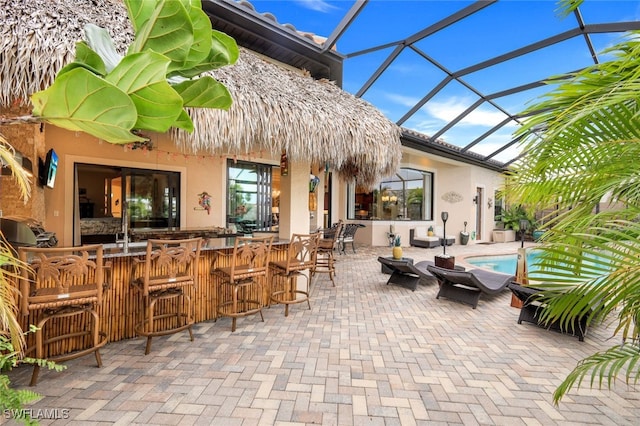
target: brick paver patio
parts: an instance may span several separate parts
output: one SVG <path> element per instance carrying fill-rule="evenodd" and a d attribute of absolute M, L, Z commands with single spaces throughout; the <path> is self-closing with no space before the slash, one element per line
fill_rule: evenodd
<path fill-rule="evenodd" d="M 230 333 L 230 318 L 195 325 L 196 340 L 190 343 L 187 332 L 156 340 L 151 354 L 145 356 L 142 338 L 108 344 L 102 351 L 104 366 L 98 369 L 92 356 L 69 361 L 65 372 L 42 371 L 38 386 L 32 389 L 45 396 L 31 407 L 41 415 L 41 424 L 270 425 L 457 425 L 639 424 L 640 398 L 636 390 L 619 381 L 613 391 L 584 389 L 570 391 L 558 408 L 552 404 L 552 392 L 579 359 L 611 345 L 612 324 L 591 327 L 585 341 L 528 324 L 517 325 L 518 310 L 509 306 L 510 294 L 508 290 L 494 298 L 482 298 L 476 310 L 445 299 L 436 300 L 436 281 L 420 285 L 415 292 L 386 283 L 388 276 L 381 273 L 377 255 L 390 255 L 390 247 L 359 247 L 357 254 L 338 255 L 336 287 L 322 274 L 312 285 L 312 310 L 304 304 L 294 305 L 286 319 L 281 306 L 264 309 L 265 323 L 257 315 L 239 319 L 237 332 Z M 460 258 L 466 253 L 515 252 L 516 244 L 453 246 L 446 251 Z M 441 249 L 404 248 L 405 256 L 420 260 L 432 259 Z M 15 386 L 27 387 L 32 367 L 14 369 L 9 375 Z"/>

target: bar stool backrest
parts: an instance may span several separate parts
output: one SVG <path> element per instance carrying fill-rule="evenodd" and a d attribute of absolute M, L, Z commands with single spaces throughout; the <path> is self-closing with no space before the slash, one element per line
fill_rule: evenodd
<path fill-rule="evenodd" d="M 234 249 L 229 272 L 229 276 L 232 282 L 238 280 L 246 279 L 255 276 L 267 274 L 273 240 L 274 236 L 266 237 L 237 237 L 235 240 Z"/>
<path fill-rule="evenodd" d="M 97 305 L 101 304 L 104 280 L 103 249 L 101 244 L 76 247 L 57 247 L 53 248 L 23 247 L 18 247 L 18 256 L 22 262 L 29 264 L 29 268 L 23 268 L 20 284 L 21 301 L 20 306 L 21 313 L 26 316 L 31 310 L 46 309 L 55 309 L 73 305 L 79 305 L 91 303 Z"/>
<path fill-rule="evenodd" d="M 339 222 L 335 223 L 330 227 L 321 230 L 321 237 L 319 243 L 319 248 L 327 250 L 331 250 L 335 247 L 339 237 L 342 231 L 343 225 L 341 219 Z"/>
<path fill-rule="evenodd" d="M 142 276 L 142 289 L 145 296 L 151 291 L 180 287 L 188 285 L 197 286 L 198 267 L 203 238 L 196 238 L 170 240 L 160 239 L 151 239 L 147 240 L 146 256 L 144 262 L 144 272 Z"/>
<path fill-rule="evenodd" d="M 287 271 L 303 270 L 313 268 L 316 262 L 317 253 L 320 236 L 320 233 L 306 234 L 297 234 L 293 233 L 289 245 L 286 266 Z"/>

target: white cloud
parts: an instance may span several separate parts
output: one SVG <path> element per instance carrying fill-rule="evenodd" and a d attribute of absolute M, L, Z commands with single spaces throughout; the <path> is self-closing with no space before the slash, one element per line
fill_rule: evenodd
<path fill-rule="evenodd" d="M 421 109 L 430 118 L 426 119 L 436 127 L 438 122 L 441 124 L 437 130 L 457 117 L 467 109 L 472 103 L 467 100 L 453 97 L 443 102 L 431 100 L 426 103 Z M 461 120 L 457 125 L 492 127 L 505 119 L 507 115 L 497 110 L 490 110 L 481 106 L 470 113 Z M 405 107 L 410 108 L 414 107 L 420 100 L 419 98 L 391 93 L 386 93 L 385 98 L 392 102 Z M 514 127 L 517 125 L 513 122 L 509 122 L 504 127 Z"/>
<path fill-rule="evenodd" d="M 405 96 L 393 93 L 385 93 L 385 98 L 397 104 L 410 108 L 414 106 L 421 99 L 408 96 Z"/>
<path fill-rule="evenodd" d="M 491 154 L 504 146 L 504 143 L 492 142 L 488 143 L 485 143 L 474 146 L 469 151 L 485 156 Z M 511 160 L 519 155 L 520 151 L 517 145 L 513 145 L 498 154 L 491 159 L 499 161 L 506 162 Z"/>
<path fill-rule="evenodd" d="M 328 12 L 337 8 L 323 0 L 295 0 L 296 3 L 307 9 L 308 9 L 320 12 Z"/>
<path fill-rule="evenodd" d="M 428 102 L 422 109 L 429 115 L 433 117 L 441 120 L 446 123 L 450 122 L 464 112 L 472 103 L 453 97 L 444 102 L 432 101 Z M 477 108 L 463 118 L 457 125 L 469 125 L 474 126 L 478 125 L 491 127 L 499 123 L 505 119 L 506 115 L 499 111 L 486 109 L 481 107 Z M 505 124 L 505 127 L 514 126 L 516 125 L 512 122 Z"/>

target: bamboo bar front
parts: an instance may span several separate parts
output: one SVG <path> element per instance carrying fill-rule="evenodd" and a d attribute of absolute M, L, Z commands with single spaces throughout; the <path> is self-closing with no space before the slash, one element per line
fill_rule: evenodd
<path fill-rule="evenodd" d="M 141 250 L 128 253 L 105 253 L 105 263 L 109 266 L 106 274 L 107 288 L 104 292 L 102 305 L 99 309 L 101 320 L 101 331 L 106 333 L 110 342 L 136 337 L 135 326 L 142 318 L 142 305 L 137 293 L 130 285 L 134 259 L 144 259 L 145 251 Z M 195 323 L 216 319 L 216 307 L 218 300 L 218 278 L 210 271 L 215 268 L 229 265 L 233 252 L 233 245 L 213 248 L 203 247 L 199 264 L 197 287 L 189 292 L 194 305 Z M 44 331 L 46 336 L 60 335 L 63 330 L 67 333 L 71 328 L 83 329 L 89 322 L 80 315 L 69 318 L 51 322 Z M 75 340 L 60 342 L 44 354 L 48 357 L 86 347 L 87 342 L 80 337 Z M 277 241 L 273 244 L 270 260 L 285 260 L 289 241 Z M 37 324 L 42 312 L 36 311 L 20 318 L 23 330 L 28 330 L 30 324 Z M 262 294 L 251 297 L 261 298 L 265 307 L 269 304 L 270 277 L 267 277 Z M 31 333 L 27 338 L 28 347 L 33 346 L 34 337 Z M 173 307 L 159 306 L 163 309 Z"/>

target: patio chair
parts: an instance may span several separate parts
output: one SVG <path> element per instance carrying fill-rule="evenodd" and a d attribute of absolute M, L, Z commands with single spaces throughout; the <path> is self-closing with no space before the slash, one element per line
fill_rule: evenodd
<path fill-rule="evenodd" d="M 318 241 L 318 246 L 315 265 L 312 271 L 312 278 L 318 273 L 327 273 L 334 287 L 335 287 L 334 274 L 335 276 L 335 259 L 334 255 L 342 227 L 342 222 L 340 221 L 332 225 L 331 227 L 319 230 L 321 237 Z"/>
<path fill-rule="evenodd" d="M 24 317 L 34 313 L 37 319 L 35 337 L 35 358 L 59 362 L 94 353 L 98 367 L 103 366 L 99 350 L 107 343 L 107 335 L 100 330 L 100 309 L 105 282 L 105 266 L 103 262 L 103 248 L 101 244 L 76 247 L 56 248 L 18 247 L 19 259 L 29 264 L 31 268 L 23 268 L 20 280 L 20 310 Z M 40 365 L 36 363 L 31 378 L 30 387 L 37 384 Z"/>
<path fill-rule="evenodd" d="M 510 282 L 508 287 L 514 295 L 522 302 L 522 306 L 517 323 L 527 322 L 532 323 L 540 327 L 563 333 L 569 333 L 578 337 L 579 341 L 583 342 L 587 329 L 587 315 L 574 319 L 570 325 L 564 327 L 559 321 L 547 322 L 541 322 L 540 318 L 541 312 L 544 308 L 544 304 L 535 296 L 542 292 L 542 290 L 534 287 L 521 285 L 515 282 Z"/>
<path fill-rule="evenodd" d="M 194 312 L 190 291 L 197 286 L 198 267 L 203 239 L 197 238 L 173 240 L 151 239 L 147 240 L 146 255 L 143 259 L 134 259 L 134 265 L 131 284 L 134 290 L 138 292 L 141 302 L 138 314 L 140 318 L 135 327 L 137 334 L 147 337 L 145 355 L 150 353 L 152 337 L 173 334 L 184 330 L 188 330 L 191 342 L 193 339 Z"/>
<path fill-rule="evenodd" d="M 421 261 L 414 265 L 412 260 L 408 259 L 395 259 L 388 257 L 379 256 L 378 261 L 387 268 L 387 270 L 391 271 L 391 275 L 386 284 L 397 284 L 415 291 L 419 283 L 424 280 L 435 279 L 434 275 L 428 271 L 427 266 L 434 265 L 434 261 Z"/>
<path fill-rule="evenodd" d="M 233 252 L 232 252 L 229 266 L 212 267 L 211 273 L 220 279 L 217 288 L 217 302 L 216 317 L 225 316 L 232 318 L 232 333 L 236 330 L 237 318 L 259 313 L 262 320 L 264 322 L 262 310 L 264 303 L 264 283 L 267 279 L 268 273 L 268 267 L 273 240 L 273 236 L 267 237 L 236 237 Z"/>
<path fill-rule="evenodd" d="M 447 269 L 434 266 L 427 266 L 427 270 L 436 277 L 440 285 L 440 289 L 436 298 L 445 297 L 452 300 L 471 305 L 474 310 L 477 306 L 481 294 L 495 295 L 501 292 L 507 288 L 508 284 L 514 280 L 516 276 L 479 269 L 474 269 L 467 271 L 463 271 Z"/>
<path fill-rule="evenodd" d="M 343 226 L 342 231 L 338 239 L 338 249 L 341 254 L 346 254 L 345 248 L 346 244 L 350 243 L 352 247 L 353 253 L 356 253 L 355 246 L 355 235 L 358 229 L 365 226 L 360 224 L 348 223 Z"/>
<path fill-rule="evenodd" d="M 271 273 L 271 283 L 269 307 L 272 303 L 285 305 L 285 317 L 289 315 L 289 305 L 298 303 L 307 302 L 309 309 L 311 309 L 309 298 L 310 280 L 309 276 L 315 266 L 317 253 L 318 241 L 320 237 L 320 233 L 306 234 L 297 234 L 293 233 L 291 238 L 287 252 L 287 259 L 270 262 L 269 266 Z M 304 278 L 307 284 L 306 288 L 299 287 L 298 278 Z"/>

